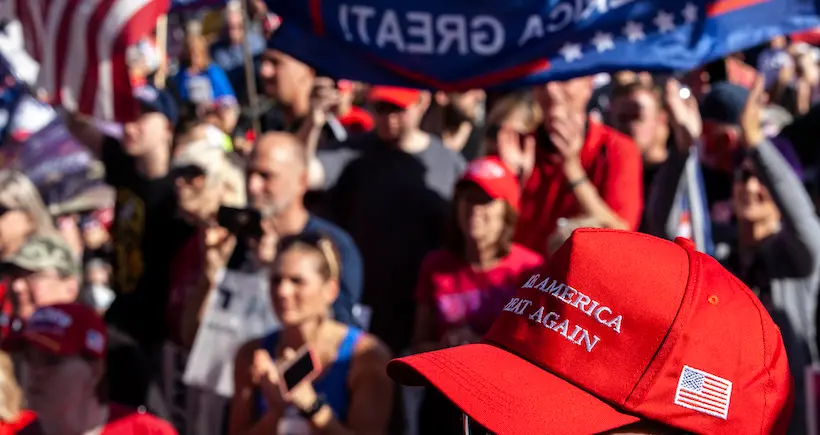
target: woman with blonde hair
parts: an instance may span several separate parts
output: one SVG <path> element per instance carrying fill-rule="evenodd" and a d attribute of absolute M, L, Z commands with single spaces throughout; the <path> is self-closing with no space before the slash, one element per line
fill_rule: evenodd
<path fill-rule="evenodd" d="M 5 169 L 0 171 L 0 258 L 4 258 L 18 250 L 29 236 L 35 233 L 42 233 L 57 232 L 52 217 L 49 213 L 36 187 L 24 173 L 14 170 Z"/>
<path fill-rule="evenodd" d="M 273 309 L 282 325 L 280 329 L 243 345 L 238 352 L 235 361 L 234 393 L 230 409 L 229 435 L 243 435 L 251 433 L 353 435 L 386 435 L 393 402 L 392 384 L 384 369 L 390 357 L 387 347 L 371 334 L 331 319 L 331 306 L 338 295 L 340 266 L 338 253 L 330 239 L 318 233 L 304 233 L 283 238 L 278 242 L 276 258 L 270 274 L 270 297 Z M 279 385 L 284 382 L 280 374 L 281 367 L 293 358 L 294 351 L 308 349 L 315 357 L 320 374 L 299 381 L 285 394 Z"/>

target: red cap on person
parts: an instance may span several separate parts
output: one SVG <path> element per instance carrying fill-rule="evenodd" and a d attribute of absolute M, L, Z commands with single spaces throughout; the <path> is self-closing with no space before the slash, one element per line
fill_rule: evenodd
<path fill-rule="evenodd" d="M 473 161 L 468 165 L 459 183 L 466 182 L 471 182 L 477 185 L 493 199 L 503 199 L 515 210 L 519 212 L 521 192 L 521 188 L 516 177 L 510 169 L 497 156 L 487 156 Z"/>
<path fill-rule="evenodd" d="M 373 102 L 384 102 L 392 104 L 402 108 L 406 108 L 418 102 L 421 96 L 421 91 L 416 89 L 387 86 L 380 86 L 376 85 L 371 87 L 368 96 L 368 101 Z"/>
<path fill-rule="evenodd" d="M 76 303 L 46 306 L 37 309 L 26 322 L 21 333 L 21 340 L 17 341 L 17 345 L 29 344 L 47 352 L 59 356 L 84 355 L 94 358 L 105 358 L 107 343 L 107 329 L 102 319 L 92 308 Z"/>
<path fill-rule="evenodd" d="M 431 383 L 473 419 L 498 435 L 527 433 L 552 434 L 597 434 L 644 420 L 648 420 L 695 433 L 721 434 L 784 433 L 790 415 L 793 384 L 780 331 L 756 296 L 714 259 L 697 251 L 691 241 L 679 237 L 674 243 L 640 233 L 595 229 L 578 229 L 551 259 L 548 270 L 531 276 L 508 303 L 482 342 L 396 359 L 388 365 L 388 373 L 399 382 L 412 385 Z"/>

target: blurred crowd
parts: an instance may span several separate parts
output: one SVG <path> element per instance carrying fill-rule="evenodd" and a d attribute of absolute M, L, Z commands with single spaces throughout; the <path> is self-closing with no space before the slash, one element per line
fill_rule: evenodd
<path fill-rule="evenodd" d="M 520 285 L 579 227 L 635 230 L 670 239 L 687 236 L 754 290 L 780 328 L 798 390 L 789 434 L 807 434 L 807 368 L 818 362 L 817 305 L 820 282 L 820 227 L 815 206 L 820 198 L 820 163 L 815 130 L 820 118 L 820 48 L 789 36 L 678 75 L 623 71 L 511 91 L 432 92 L 321 78 L 310 66 L 265 45 L 278 25 L 277 17 L 255 9 L 247 26 L 240 5 L 231 1 L 224 9 L 181 17 L 165 57 L 152 40 L 144 40 L 129 53 L 143 115 L 122 126 L 103 126 L 78 114 L 57 111 L 69 132 L 102 164 L 109 197 L 90 208 L 58 209 L 24 171 L 0 168 L 0 287 L 4 352 L 0 361 L 0 419 L 7 427 L 80 428 L 96 403 L 117 403 L 170 421 L 162 430 L 184 434 L 318 433 L 335 434 L 460 434 L 460 414 L 441 393 L 395 386 L 384 370 L 391 357 L 479 341 Z M 323 369 L 311 386 L 284 395 L 271 368 L 307 345 Z M 19 139 L 5 134 L 3 145 Z"/>

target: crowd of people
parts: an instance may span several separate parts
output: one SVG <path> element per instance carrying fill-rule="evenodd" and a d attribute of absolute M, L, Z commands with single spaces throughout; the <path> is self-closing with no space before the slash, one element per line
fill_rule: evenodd
<path fill-rule="evenodd" d="M 99 428 L 112 435 L 123 427 L 168 434 L 466 434 L 470 420 L 454 402 L 453 388 L 401 387 L 388 376 L 389 359 L 480 342 L 485 335 L 503 345 L 496 319 L 514 332 L 511 301 L 546 268 L 560 270 L 580 255 L 668 274 L 651 279 L 630 270 L 611 271 L 625 292 L 605 296 L 631 302 L 665 299 L 663 278 L 676 279 L 666 244 L 644 245 L 642 236 L 591 239 L 579 227 L 635 231 L 667 239 L 688 238 L 706 262 L 713 258 L 751 290 L 779 330 L 788 360 L 771 363 L 792 374 L 794 410 L 780 425 L 790 434 L 808 434 L 813 402 L 805 392 L 814 384 L 809 368 L 818 363 L 817 312 L 820 284 L 820 224 L 815 205 L 820 199 L 820 157 L 813 139 L 820 99 L 820 48 L 785 37 L 679 75 L 623 71 L 508 91 L 441 92 L 373 85 L 318 76 L 310 66 L 264 43 L 275 36 L 277 17 L 255 10 L 253 25 L 245 26 L 242 8 L 233 0 L 222 10 L 185 17 L 181 50 L 163 59 L 152 41 L 142 41 L 129 56 L 141 111 L 140 118 L 113 129 L 77 113 L 59 111 L 67 130 L 105 166 L 104 181 L 114 192 L 109 206 L 58 213 L 23 171 L 0 168 L 0 292 L 2 299 L 0 374 L 0 433 L 81 434 Z M 319 368 L 314 380 L 285 391 L 280 367 L 307 347 Z M 581 328 L 570 334 L 564 324 L 561 338 L 590 352 L 597 342 Z M 250 49 L 260 110 L 251 110 L 244 49 Z M 637 413 L 655 421 L 698 433 L 692 422 Z M 622 320 L 595 310 L 595 320 L 620 333 Z M 580 292 L 560 299 L 584 311 L 593 301 Z M 553 433 L 596 433 L 617 427 L 591 424 Z M 720 326 L 722 332 L 755 341 L 757 332 Z M 600 417 L 630 428 L 637 420 L 601 412 Z M 604 270 L 599 278 L 578 278 L 588 286 L 607 285 Z M 658 433 L 655 426 L 640 425 L 636 433 Z M 504 360 L 490 352 L 471 357 Z M 586 385 L 560 369 L 571 384 Z M 505 424 L 495 416 L 482 425 Z M 501 394 L 490 401 L 505 408 Z"/>

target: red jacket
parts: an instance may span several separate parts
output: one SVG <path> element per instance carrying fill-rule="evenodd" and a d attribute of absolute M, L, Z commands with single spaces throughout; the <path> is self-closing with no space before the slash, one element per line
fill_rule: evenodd
<path fill-rule="evenodd" d="M 603 200 L 634 230 L 639 226 L 643 209 L 643 188 L 642 157 L 637 147 L 630 138 L 601 123 L 590 121 L 586 139 L 581 152 L 581 162 L 588 177 L 596 187 Z M 536 252 L 545 254 L 548 239 L 556 229 L 558 218 L 574 218 L 582 214 L 582 210 L 564 175 L 560 164 L 553 163 L 544 145 L 537 148 L 535 169 L 523 187 L 521 211 L 515 238 L 516 242 Z"/>

